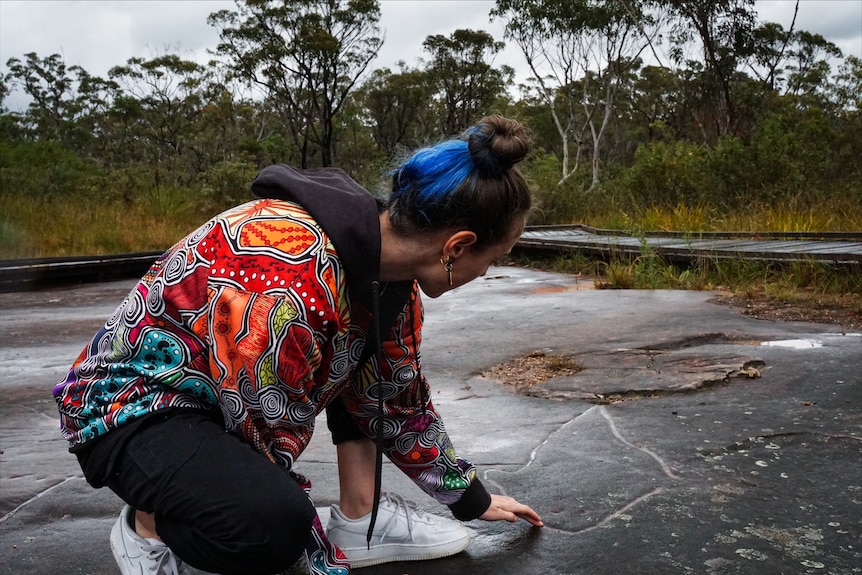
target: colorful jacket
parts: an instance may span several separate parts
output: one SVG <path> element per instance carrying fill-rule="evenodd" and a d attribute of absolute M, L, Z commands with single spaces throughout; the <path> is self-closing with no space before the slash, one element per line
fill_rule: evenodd
<path fill-rule="evenodd" d="M 72 451 L 126 423 L 162 409 L 183 407 L 220 412 L 227 429 L 236 433 L 278 465 L 291 468 L 311 439 L 316 417 L 338 395 L 360 429 L 372 438 L 381 420 L 385 454 L 424 490 L 463 519 L 473 519 L 486 510 L 489 498 L 470 463 L 456 456 L 442 421 L 432 404 L 419 363 L 422 315 L 418 286 L 414 283 L 388 334 L 383 334 L 382 349 L 362 364 L 372 324 L 370 284 L 379 272 L 380 240 L 378 205 L 371 195 L 339 170 L 298 171 L 282 164 L 262 170 L 252 187 L 262 197 L 218 215 L 172 247 L 158 259 L 78 357 L 67 377 L 54 388 L 63 433 Z M 383 414 L 379 413 L 377 393 L 383 393 Z"/>

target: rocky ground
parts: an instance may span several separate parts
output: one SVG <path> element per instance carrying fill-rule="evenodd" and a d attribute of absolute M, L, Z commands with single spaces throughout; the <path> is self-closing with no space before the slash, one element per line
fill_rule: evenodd
<path fill-rule="evenodd" d="M 836 325 L 841 327 L 845 333 L 862 333 L 862 296 L 852 294 L 845 297 L 814 295 L 803 293 L 791 301 L 781 300 L 761 294 L 745 295 L 722 294 L 710 299 L 712 303 L 731 307 L 752 318 L 770 321 L 798 321 Z M 511 386 L 521 393 L 525 393 L 535 385 L 555 377 L 572 375 L 582 369 L 573 359 L 550 354 L 538 350 L 525 356 L 494 366 L 485 375 Z"/>
<path fill-rule="evenodd" d="M 825 297 L 805 294 L 791 301 L 784 301 L 762 295 L 743 296 L 737 295 L 720 295 L 713 298 L 712 302 L 739 309 L 743 314 L 757 319 L 784 321 L 800 321 L 838 325 L 848 332 L 859 332 L 862 327 L 862 303 L 859 295 L 843 297 Z"/>

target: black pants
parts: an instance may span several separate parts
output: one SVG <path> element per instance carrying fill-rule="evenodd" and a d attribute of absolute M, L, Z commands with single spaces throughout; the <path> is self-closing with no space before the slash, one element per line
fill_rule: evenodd
<path fill-rule="evenodd" d="M 222 422 L 205 413 L 191 410 L 165 410 L 113 431 L 77 454 L 87 480 L 96 487 L 107 486 L 132 507 L 155 515 L 158 534 L 179 558 L 198 569 L 226 575 L 269 575 L 289 568 L 301 555 L 310 533 L 315 510 L 307 495 L 284 468 L 274 464 L 236 436 L 225 431 Z M 327 417 L 335 442 L 362 437 L 340 405 Z"/>

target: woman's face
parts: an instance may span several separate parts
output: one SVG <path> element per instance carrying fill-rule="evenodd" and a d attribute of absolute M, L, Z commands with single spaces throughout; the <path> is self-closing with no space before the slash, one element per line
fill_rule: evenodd
<path fill-rule="evenodd" d="M 508 237 L 497 243 L 482 249 L 477 249 L 472 245 L 468 245 L 454 257 L 451 257 L 452 265 L 452 286 L 448 281 L 448 275 L 442 262 L 437 264 L 436 271 L 424 278 L 420 278 L 420 286 L 425 294 L 432 298 L 438 297 L 444 293 L 466 284 L 480 276 L 484 276 L 491 265 L 499 265 L 510 252 L 519 239 L 524 229 L 526 218 L 519 218 L 513 225 Z M 444 259 L 446 251 L 444 247 Z"/>

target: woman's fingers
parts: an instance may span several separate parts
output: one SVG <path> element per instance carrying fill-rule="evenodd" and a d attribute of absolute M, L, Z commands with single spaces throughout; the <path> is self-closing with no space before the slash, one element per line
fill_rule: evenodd
<path fill-rule="evenodd" d="M 543 526 L 543 522 L 541 518 L 535 511 L 525 505 L 526 509 L 523 512 L 517 513 L 518 517 L 527 521 L 533 525 L 539 527 Z"/>
<path fill-rule="evenodd" d="M 513 498 L 505 496 L 495 495 L 491 495 L 491 504 L 484 514 L 479 518 L 485 520 L 490 521 L 507 520 L 505 521 L 515 522 L 520 518 L 536 526 L 543 527 L 543 522 L 538 514 L 528 506 L 520 503 Z"/>

